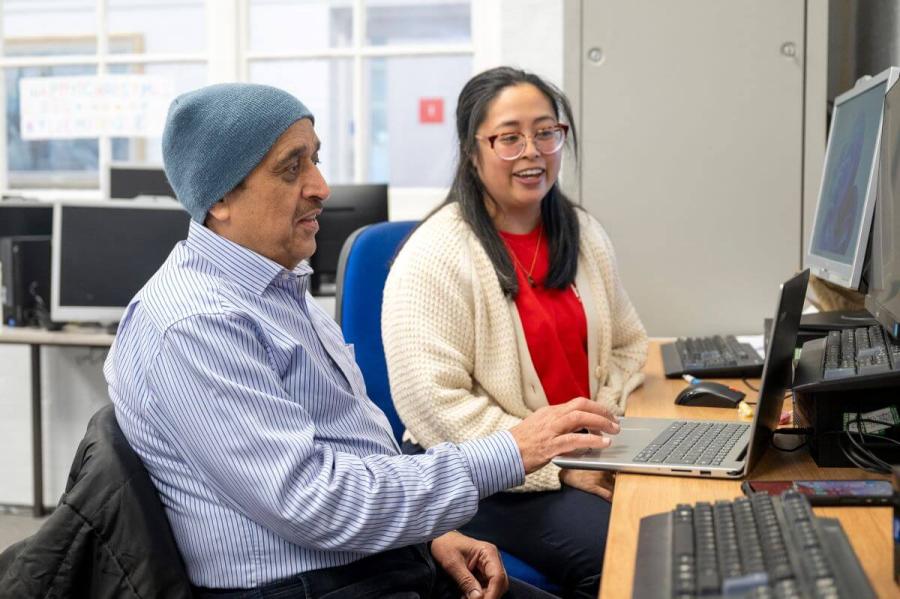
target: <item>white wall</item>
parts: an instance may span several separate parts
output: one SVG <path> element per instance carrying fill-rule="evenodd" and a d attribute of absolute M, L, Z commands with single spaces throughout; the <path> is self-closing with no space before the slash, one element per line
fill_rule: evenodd
<path fill-rule="evenodd" d="M 0 504 L 29 504 L 31 500 L 31 465 L 32 461 L 30 415 L 30 371 L 29 349 L 25 346 L 0 345 Z"/>

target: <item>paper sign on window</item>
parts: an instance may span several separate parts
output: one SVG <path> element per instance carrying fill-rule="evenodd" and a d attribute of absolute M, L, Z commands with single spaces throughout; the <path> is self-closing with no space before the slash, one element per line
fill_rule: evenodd
<path fill-rule="evenodd" d="M 79 76 L 24 78 L 19 80 L 20 100 L 20 136 L 26 140 L 113 137 L 161 137 L 169 104 L 174 97 L 174 85 L 170 79 L 157 76 L 139 75 L 105 75 L 101 76 Z"/>

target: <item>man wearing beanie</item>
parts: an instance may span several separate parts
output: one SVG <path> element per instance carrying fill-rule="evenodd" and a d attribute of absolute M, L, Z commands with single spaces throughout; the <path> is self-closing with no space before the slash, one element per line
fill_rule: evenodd
<path fill-rule="evenodd" d="M 452 531 L 473 517 L 480 498 L 522 483 L 525 476 L 561 453 L 609 444 L 601 435 L 573 433 L 584 428 L 615 432 L 597 404 L 586 400 L 542 409 L 511 430 L 461 444 L 442 444 L 419 456 L 401 455 L 385 415 L 367 398 L 362 376 L 334 321 L 312 301 L 307 291 L 311 270 L 305 261 L 316 250 L 317 217 L 326 206 L 329 190 L 317 167 L 319 143 L 310 111 L 291 94 L 263 85 L 221 84 L 186 93 L 172 103 L 162 139 L 167 178 L 192 218 L 188 235 L 126 309 L 104 370 L 120 427 L 148 470 L 160 495 L 197 597 L 445 597 L 500 597 L 508 584 L 495 548 Z M 539 590 L 510 581 L 508 596 L 544 596 Z"/>

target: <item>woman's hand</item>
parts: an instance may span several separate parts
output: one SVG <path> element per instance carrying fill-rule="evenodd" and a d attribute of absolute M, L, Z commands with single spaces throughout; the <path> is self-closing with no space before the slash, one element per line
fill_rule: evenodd
<path fill-rule="evenodd" d="M 560 481 L 564 484 L 583 491 L 597 495 L 608 501 L 612 500 L 615 481 L 615 472 L 607 471 L 579 470 L 573 469 L 562 469 L 559 475 Z"/>

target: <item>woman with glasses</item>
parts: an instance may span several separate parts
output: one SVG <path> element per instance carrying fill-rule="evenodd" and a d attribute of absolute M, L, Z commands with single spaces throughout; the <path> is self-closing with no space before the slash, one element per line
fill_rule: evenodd
<path fill-rule="evenodd" d="M 534 410 L 586 396 L 607 407 L 610 417 L 622 414 L 628 394 L 642 382 L 641 370 L 647 354 L 647 334 L 620 281 L 610 240 L 597 220 L 573 204 L 559 189 L 558 181 L 563 147 L 570 138 L 575 150 L 576 134 L 569 102 L 557 88 L 530 73 L 502 66 L 475 76 L 462 88 L 456 110 L 459 160 L 448 199 L 415 230 L 397 256 L 385 286 L 382 328 L 393 401 L 406 427 L 404 450 L 421 451 L 442 442 L 459 442 L 513 427 Z M 482 501 L 476 516 L 464 529 L 468 534 L 489 541 L 530 564 L 561 585 L 567 596 L 596 596 L 605 547 L 613 480 L 607 473 L 561 469 L 552 464 L 528 476 L 517 492 L 498 493 Z"/>

